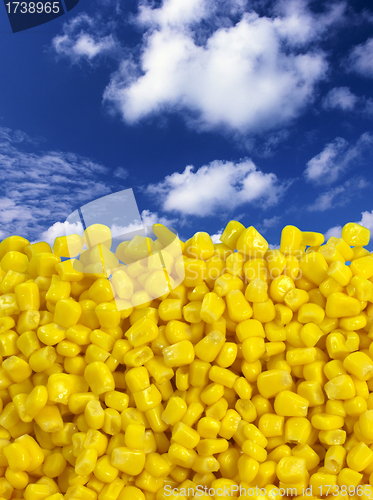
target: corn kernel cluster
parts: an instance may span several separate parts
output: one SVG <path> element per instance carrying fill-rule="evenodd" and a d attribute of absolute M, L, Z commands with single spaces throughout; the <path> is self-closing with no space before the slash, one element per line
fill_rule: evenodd
<path fill-rule="evenodd" d="M 280 248 L 272 250 L 256 229 L 231 220 L 222 234 L 220 243 L 214 245 L 208 233 L 199 232 L 181 246 L 183 255 L 162 254 L 168 273 L 183 271 L 183 282 L 168 289 L 154 275 L 164 276 L 161 268 L 144 269 L 137 261 L 151 245 L 144 237 L 118 247 L 117 255 L 100 247 L 100 233 L 108 237 L 109 228 L 89 227 L 93 260 L 102 255 L 115 265 L 130 258 L 126 270 L 115 271 L 112 283 L 90 262 L 83 271 L 72 264 L 67 249 L 75 246 L 77 255 L 83 248 L 84 240 L 78 235 L 57 238 L 52 250 L 46 242 L 33 243 L 14 235 L 0 242 L 0 500 L 23 498 L 27 500 L 161 500 L 181 498 L 221 498 L 197 492 L 197 486 L 231 489 L 233 497 L 240 494 L 233 486 L 265 488 L 264 500 L 282 498 L 281 488 L 302 496 L 305 488 L 312 487 L 313 497 L 353 495 L 352 489 L 373 483 L 373 257 L 367 248 L 370 232 L 356 223 L 345 224 L 340 238 L 332 237 L 324 244 L 324 235 L 287 226 L 283 229 Z M 373 488 L 362 493 L 365 499 L 373 497 Z M 138 296 L 138 283 L 145 287 Z"/>

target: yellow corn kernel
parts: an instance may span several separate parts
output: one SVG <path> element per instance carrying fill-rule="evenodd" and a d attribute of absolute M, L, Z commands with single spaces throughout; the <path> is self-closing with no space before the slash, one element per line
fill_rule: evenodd
<path fill-rule="evenodd" d="M 354 352 L 345 357 L 343 362 L 343 366 L 347 372 L 356 377 L 360 380 L 369 380 L 373 375 L 373 363 L 371 359 L 368 355 L 363 352 Z"/>
<path fill-rule="evenodd" d="M 317 351 L 313 346 L 308 348 L 296 348 L 289 350 L 286 354 L 286 359 L 287 363 L 291 366 L 299 366 L 314 362 L 316 359 Z"/>
<path fill-rule="evenodd" d="M 224 452 L 228 449 L 229 445 L 228 441 L 225 439 L 202 439 L 197 446 L 197 451 L 200 456 L 210 456 L 215 454 Z"/>
<path fill-rule="evenodd" d="M 322 233 L 312 232 L 302 232 L 302 244 L 309 246 L 319 246 L 323 244 L 325 239 L 323 234 Z"/>
<path fill-rule="evenodd" d="M 325 315 L 325 311 L 317 304 L 308 303 L 301 306 L 298 311 L 298 321 L 303 324 L 313 322 L 311 323 L 320 324 L 324 319 Z"/>
<path fill-rule="evenodd" d="M 21 444 L 17 443 L 13 443 L 3 448 L 3 452 L 11 469 L 16 472 L 26 471 L 30 464 L 30 455 L 27 449 Z"/>
<path fill-rule="evenodd" d="M 189 325 L 181 321 L 176 320 L 172 320 L 167 323 L 165 331 L 165 335 L 169 344 L 175 344 L 181 341 L 186 340 L 190 341 L 192 337 L 192 333 Z"/>
<path fill-rule="evenodd" d="M 84 377 L 88 384 L 94 394 L 98 395 L 103 394 L 107 392 L 115 390 L 115 384 L 113 376 L 108 367 L 102 362 L 93 362 L 87 366 L 84 372 Z"/>
<path fill-rule="evenodd" d="M 348 487 L 351 486 L 356 488 L 358 484 L 360 484 L 361 481 L 363 477 L 363 474 L 357 472 L 346 467 L 341 470 L 338 474 L 337 478 L 337 482 L 338 486 L 342 487 L 344 485 Z"/>
<path fill-rule="evenodd" d="M 235 252 L 228 256 L 226 262 L 226 267 L 225 269 L 228 273 L 241 279 L 243 278 L 243 266 L 245 259 L 242 253 Z"/>
<path fill-rule="evenodd" d="M 233 290 L 226 295 L 227 308 L 229 316 L 232 321 L 236 322 L 240 322 L 251 318 L 253 311 L 249 303 L 243 294 L 240 290 Z"/>
<path fill-rule="evenodd" d="M 370 465 L 373 461 L 373 452 L 364 442 L 360 442 L 360 443 L 353 447 L 347 454 L 346 461 L 349 468 L 358 472 L 362 471 Z"/>
<path fill-rule="evenodd" d="M 324 403 L 324 395 L 320 381 L 315 381 L 311 379 L 300 383 L 298 386 L 297 391 L 298 394 L 309 401 L 309 406 L 314 407 L 320 405 Z"/>
<path fill-rule="evenodd" d="M 304 458 L 306 462 L 306 469 L 309 471 L 315 468 L 320 462 L 320 458 L 316 452 L 307 444 L 299 444 L 294 447 L 291 451 L 292 455 L 299 458 Z"/>
<path fill-rule="evenodd" d="M 168 457 L 173 464 L 181 466 L 181 467 L 190 468 L 194 465 L 193 464 L 197 457 L 197 453 L 194 450 L 185 448 L 185 447 L 177 443 L 172 443 L 168 451 Z"/>
<path fill-rule="evenodd" d="M 187 410 L 187 406 L 184 400 L 179 397 L 172 397 L 167 404 L 166 408 L 162 414 L 162 419 L 166 424 L 171 425 L 175 425 L 175 423 L 181 420 L 184 416 Z"/>
<path fill-rule="evenodd" d="M 282 274 L 285 268 L 287 263 L 286 258 L 280 250 L 275 249 L 273 250 L 268 250 L 266 254 L 266 259 L 268 263 L 268 268 L 271 279 L 275 278 Z"/>
<path fill-rule="evenodd" d="M 327 299 L 326 308 L 326 315 L 331 318 L 346 317 L 353 316 L 357 316 L 360 312 L 360 304 L 358 300 L 354 298 L 344 294 L 340 292 L 336 292 L 329 295 Z"/>
<path fill-rule="evenodd" d="M 149 361 L 154 355 L 152 351 L 149 346 L 141 346 L 130 350 L 125 353 L 123 359 L 124 364 L 130 367 L 139 367 L 143 365 Z M 117 360 L 117 364 L 119 364 L 119 360 Z"/>
<path fill-rule="evenodd" d="M 215 361 L 220 367 L 225 368 L 231 366 L 234 362 L 237 356 L 238 349 L 236 344 L 232 342 L 225 342 Z"/>
<path fill-rule="evenodd" d="M 167 382 L 173 378 L 174 374 L 172 368 L 166 366 L 162 357 L 158 356 L 155 356 L 145 364 L 145 366 L 149 373 L 153 378 L 157 384 L 163 384 Z"/>
<path fill-rule="evenodd" d="M 202 304 L 200 311 L 200 315 L 201 319 L 207 323 L 212 323 L 218 320 L 224 312 L 225 308 L 225 304 L 224 300 L 215 293 L 211 292 L 206 294 L 203 299 Z"/>
<path fill-rule="evenodd" d="M 250 226 L 249 228 L 243 230 L 240 235 L 237 241 L 236 246 L 237 251 L 243 253 L 247 257 L 255 258 L 262 257 L 265 255 L 268 249 L 268 243 L 254 227 Z"/>
<path fill-rule="evenodd" d="M 356 223 L 347 223 L 342 230 L 342 238 L 348 245 L 353 246 L 364 246 L 368 245 L 370 237 L 370 231 L 362 226 Z"/>
<path fill-rule="evenodd" d="M 136 348 L 154 340 L 158 337 L 158 327 L 156 323 L 150 319 L 145 317 L 138 320 L 129 328 L 125 334 L 131 345 Z"/>
<path fill-rule="evenodd" d="M 333 487 L 335 487 L 337 482 L 337 475 L 328 474 L 323 472 L 318 472 L 310 476 L 309 482 L 311 489 L 315 491 L 319 492 L 319 494 L 326 495 L 329 491 L 333 492 L 335 491 Z"/>
<path fill-rule="evenodd" d="M 25 405 L 25 409 L 27 414 L 32 417 L 36 416 L 43 407 L 47 404 L 48 398 L 48 392 L 46 387 L 40 385 L 34 387 L 28 396 Z"/>
<path fill-rule="evenodd" d="M 86 406 L 84 411 L 84 415 L 87 423 L 90 428 L 95 429 L 100 429 L 104 424 L 105 415 L 104 410 L 98 400 L 92 399 L 94 400 L 89 401 Z"/>
<path fill-rule="evenodd" d="M 263 338 L 257 337 L 251 337 L 244 340 L 242 344 L 242 353 L 244 358 L 247 362 L 252 363 L 262 357 L 265 352 L 265 343 Z"/>
<path fill-rule="evenodd" d="M 144 412 L 153 408 L 154 408 L 160 404 L 162 400 L 162 396 L 160 392 L 154 384 L 151 384 L 149 387 L 141 391 L 134 393 L 134 398 L 136 406 L 139 410 Z"/>
<path fill-rule="evenodd" d="M 332 262 L 328 271 L 328 276 L 334 279 L 338 283 L 343 286 L 347 286 L 350 282 L 353 275 L 351 269 L 342 262 L 336 261 L 337 262 Z"/>
<path fill-rule="evenodd" d="M 264 372 L 259 374 L 257 381 L 257 386 L 260 394 L 265 398 L 269 399 L 275 396 L 282 391 L 289 389 L 292 385 L 292 377 L 287 371 L 283 370 L 268 370 Z"/>
<path fill-rule="evenodd" d="M 197 402 L 192 402 L 188 407 L 188 408 L 181 420 L 182 422 L 191 427 L 196 423 L 204 411 L 204 407 L 201 403 Z"/>
<path fill-rule="evenodd" d="M 243 290 L 243 281 L 238 277 L 236 277 L 228 273 L 226 273 L 221 276 L 217 278 L 214 284 L 214 291 L 219 297 L 223 297 L 227 295 L 230 291 L 237 290 Z"/>
<path fill-rule="evenodd" d="M 203 438 L 209 439 L 213 439 L 217 438 L 217 435 L 220 429 L 221 425 L 220 421 L 209 417 L 202 417 L 198 422 L 197 427 L 197 431 L 199 435 Z"/>
<path fill-rule="evenodd" d="M 93 472 L 94 472 L 95 477 L 104 483 L 110 483 L 115 480 L 118 474 L 118 470 L 120 470 L 118 466 L 113 464 L 113 460 L 107 455 L 104 455 L 97 460 L 95 467 Z M 117 448 L 120 449 L 122 448 Z"/>
<path fill-rule="evenodd" d="M 219 331 L 213 331 L 207 335 L 199 342 L 195 346 L 194 350 L 197 357 L 202 360 L 208 362 L 213 362 L 221 350 L 224 344 L 225 340 L 225 336 Z"/>
<path fill-rule="evenodd" d="M 279 415 L 286 416 L 299 417 L 303 417 L 307 415 L 309 404 L 308 400 L 288 390 L 283 390 L 276 395 L 274 405 L 275 412 Z"/>
<path fill-rule="evenodd" d="M 299 457 L 293 456 L 291 457 L 283 457 L 278 463 L 276 469 L 276 474 L 279 480 L 284 483 L 299 483 L 304 481 L 308 479 L 306 464 L 306 459 Z"/>
<path fill-rule="evenodd" d="M 241 416 L 233 409 L 229 409 L 226 414 L 223 418 L 220 423 L 220 428 L 218 434 L 222 437 L 228 440 L 232 438 L 236 431 L 241 420 Z"/>
<path fill-rule="evenodd" d="M 252 337 L 258 337 L 265 338 L 265 334 L 263 326 L 258 320 L 253 319 L 249 319 L 241 322 L 237 324 L 236 334 L 240 342 L 242 342 L 246 339 Z"/>
<path fill-rule="evenodd" d="M 270 322 L 274 320 L 276 316 L 276 312 L 275 307 L 271 299 L 269 299 L 263 302 L 253 303 L 253 319 L 257 320 L 263 323 Z"/>
<path fill-rule="evenodd" d="M 176 367 L 189 365 L 193 362 L 195 355 L 193 344 L 188 340 L 182 341 L 164 348 L 163 351 L 164 361 L 166 366 L 171 368 Z"/>
<path fill-rule="evenodd" d="M 63 421 L 58 407 L 54 405 L 47 405 L 42 408 L 34 418 L 39 427 L 45 432 L 56 432 L 63 429 Z"/>
<path fill-rule="evenodd" d="M 300 337 L 304 344 L 308 347 L 314 347 L 320 339 L 324 334 L 320 328 L 319 327 L 319 326 L 313 323 L 306 323 L 302 328 L 300 332 Z"/>
<path fill-rule="evenodd" d="M 22 382 L 27 379 L 31 376 L 32 371 L 28 363 L 22 359 L 17 356 L 11 356 L 3 361 L 2 365 L 8 377 L 10 377 L 14 382 L 18 383 Z"/>
<path fill-rule="evenodd" d="M 259 445 L 248 439 L 243 443 L 242 447 L 242 451 L 250 457 L 260 463 L 264 462 L 267 458 L 267 453 L 265 449 Z"/>
<path fill-rule="evenodd" d="M 311 424 L 307 418 L 301 417 L 292 417 L 287 420 L 285 427 L 285 441 L 288 443 L 293 443 L 303 445 L 307 443 L 309 438 L 311 434 L 312 428 Z"/>
<path fill-rule="evenodd" d="M 220 237 L 220 241 L 232 250 L 236 248 L 237 241 L 240 236 L 245 229 L 245 228 L 241 223 L 237 221 L 231 220 L 227 225 L 224 230 Z"/>
<path fill-rule="evenodd" d="M 329 446 L 336 445 L 342 445 L 345 443 L 346 439 L 346 431 L 339 429 L 335 429 L 337 430 L 328 430 L 320 431 L 318 435 L 319 440 L 321 444 L 325 444 Z"/>
<path fill-rule="evenodd" d="M 145 446 L 145 426 L 141 424 L 129 424 L 125 430 L 124 443 L 127 448 L 132 449 L 144 450 Z"/>
<path fill-rule="evenodd" d="M 41 372 L 51 367 L 55 361 L 57 356 L 55 349 L 51 346 L 47 346 L 36 350 L 29 356 L 29 364 L 32 370 L 36 372 Z"/>
<path fill-rule="evenodd" d="M 320 413 L 312 416 L 311 420 L 313 427 L 319 430 L 332 430 L 341 428 L 344 424 L 344 418 L 337 415 L 333 415 L 325 413 Z"/>
<path fill-rule="evenodd" d="M 200 440 L 200 436 L 198 432 L 182 422 L 178 422 L 173 428 L 172 433 L 172 437 L 173 441 L 185 447 L 186 448 L 191 449 L 195 448 L 198 444 Z"/>
<path fill-rule="evenodd" d="M 243 268 L 243 277 L 246 282 L 250 283 L 251 281 L 258 280 L 265 282 L 269 281 L 268 280 L 268 266 L 267 261 L 263 258 L 251 258 L 244 263 Z M 241 253 L 237 255 L 242 255 Z"/>
<path fill-rule="evenodd" d="M 255 405 L 250 400 L 246 399 L 238 399 L 235 405 L 235 408 L 240 415 L 241 415 L 242 419 L 249 423 L 254 421 L 256 419 L 257 415 Z"/>
<path fill-rule="evenodd" d="M 288 225 L 290 226 L 285 226 L 283 230 L 282 230 L 280 246 L 280 252 L 285 255 L 297 253 L 299 251 L 303 236 L 301 231 L 297 227 Z"/>
<path fill-rule="evenodd" d="M 237 463 L 240 479 L 245 481 L 250 482 L 254 480 L 258 473 L 259 469 L 259 462 L 245 454 L 240 456 Z"/>
<path fill-rule="evenodd" d="M 355 397 L 356 393 L 356 389 L 353 381 L 350 376 L 346 374 L 342 374 L 332 378 L 325 384 L 324 389 L 329 400 L 334 400 L 336 399 L 341 400 L 347 400 Z"/>

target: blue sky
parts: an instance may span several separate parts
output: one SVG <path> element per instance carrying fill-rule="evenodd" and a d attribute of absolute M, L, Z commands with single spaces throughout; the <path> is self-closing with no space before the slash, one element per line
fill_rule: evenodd
<path fill-rule="evenodd" d="M 372 184 L 373 180 L 373 13 L 364 2 L 308 2 L 304 0 L 253 1 L 237 0 L 158 0 L 153 2 L 129 0 L 80 0 L 78 6 L 57 21 L 12 35 L 5 11 L 0 12 L 0 176 L 0 237 L 18 233 L 33 240 L 45 238 L 52 242 L 70 213 L 96 198 L 132 187 L 145 222 L 171 223 L 185 239 L 200 229 L 217 237 L 229 219 L 239 219 L 245 226 L 254 225 L 274 246 L 279 242 L 282 227 L 288 224 L 333 235 L 339 234 L 339 227 L 352 220 L 373 228 Z"/>

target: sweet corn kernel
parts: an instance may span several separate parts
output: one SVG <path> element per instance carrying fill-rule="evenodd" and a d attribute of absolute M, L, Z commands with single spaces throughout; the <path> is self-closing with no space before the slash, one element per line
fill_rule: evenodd
<path fill-rule="evenodd" d="M 69 241 L 80 251 L 82 242 L 79 236 L 57 238 L 53 252 L 47 243 L 29 245 L 28 241 L 14 236 L 0 243 L 0 362 L 0 497 L 18 497 L 23 489 L 26 500 L 62 500 L 62 496 L 92 500 L 165 499 L 165 486 L 197 489 L 197 485 L 265 487 L 269 500 L 274 500 L 274 484 L 292 488 L 300 495 L 308 485 L 324 496 L 328 488 L 373 483 L 372 387 L 373 258 L 365 247 L 370 231 L 351 223 L 346 225 L 340 238 L 330 238 L 324 247 L 322 233 L 305 233 L 291 225 L 283 229 L 280 250 L 268 250 L 268 244 L 256 230 L 231 220 L 222 236 L 222 243 L 214 246 L 208 233 L 197 233 L 184 245 L 166 228 L 154 226 L 158 241 L 140 236 L 120 244 L 115 256 L 110 250 L 111 234 L 106 226 L 95 225 L 85 232 L 85 240 L 94 239 L 79 260 L 60 260 L 70 256 Z M 175 276 L 185 276 L 183 283 L 169 291 L 162 266 Z M 101 258 L 114 271 L 109 283 L 102 271 Z M 127 265 L 126 271 L 119 269 L 119 258 Z M 179 254 L 172 248 L 177 241 Z"/>

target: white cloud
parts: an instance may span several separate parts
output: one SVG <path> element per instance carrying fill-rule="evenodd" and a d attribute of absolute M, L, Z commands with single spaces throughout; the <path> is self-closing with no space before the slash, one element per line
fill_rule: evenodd
<path fill-rule="evenodd" d="M 360 191 L 368 187 L 369 183 L 361 178 L 359 179 L 351 179 L 342 184 L 323 193 L 318 196 L 313 204 L 308 207 L 308 211 L 324 211 L 333 208 L 346 205 L 354 196 L 357 196 Z"/>
<path fill-rule="evenodd" d="M 248 203 L 261 202 L 261 206 L 265 207 L 276 204 L 289 185 L 289 183 L 281 183 L 274 173 L 264 173 L 256 168 L 252 160 L 243 160 L 239 163 L 227 162 L 217 160 L 196 170 L 191 166 L 187 166 L 182 173 L 176 172 L 170 175 L 166 176 L 164 180 L 156 184 L 150 184 L 145 191 L 151 195 L 157 196 L 161 203 L 164 211 L 169 212 L 175 211 L 184 215 L 207 216 L 215 214 L 222 210 L 229 211 Z"/>
<path fill-rule="evenodd" d="M 214 244 L 218 244 L 221 243 L 220 238 L 224 230 L 224 228 L 222 228 L 216 233 L 212 235 L 211 234 L 211 238 Z"/>
<path fill-rule="evenodd" d="M 117 43 L 114 37 L 111 33 L 105 35 L 105 30 L 109 30 L 110 25 L 103 29 L 98 19 L 94 19 L 85 13 L 79 15 L 63 25 L 63 30 L 64 34 L 55 36 L 52 41 L 52 45 L 57 54 L 71 58 L 72 62 L 77 62 L 79 59 L 84 58 L 91 60 L 100 55 L 107 54 L 113 51 L 117 47 Z"/>
<path fill-rule="evenodd" d="M 113 173 L 114 177 L 120 178 L 120 179 L 124 180 L 128 178 L 129 172 L 125 169 L 123 167 L 119 167 L 115 169 Z"/>
<path fill-rule="evenodd" d="M 323 184 L 327 184 L 336 181 L 341 174 L 359 159 L 361 159 L 366 152 L 371 150 L 373 146 L 373 135 L 369 133 L 363 133 L 354 145 L 350 145 L 345 139 L 338 137 L 324 147 L 323 151 L 311 159 L 307 164 L 304 174 L 307 181 Z"/>
<path fill-rule="evenodd" d="M 365 227 L 369 229 L 372 233 L 373 231 L 373 210 L 370 212 L 366 211 L 362 212 L 362 217 L 359 223 L 360 224 Z"/>
<path fill-rule="evenodd" d="M 342 226 L 335 226 L 331 228 L 325 233 L 325 241 L 329 241 L 327 240 L 331 237 L 335 237 L 340 238 L 341 236 Z"/>
<path fill-rule="evenodd" d="M 356 95 L 352 93 L 348 87 L 335 87 L 328 92 L 323 101 L 322 105 L 324 109 L 340 109 L 344 111 L 348 111 L 354 109 L 359 99 Z"/>
<path fill-rule="evenodd" d="M 356 222 L 364 227 L 368 228 L 373 234 L 373 209 L 371 212 L 367 211 L 362 212 L 360 221 L 354 221 Z M 332 236 L 336 237 L 340 237 L 341 236 L 342 226 L 337 226 L 330 228 L 325 234 L 325 238 L 326 240 Z"/>
<path fill-rule="evenodd" d="M 348 61 L 348 68 L 350 71 L 354 71 L 364 76 L 369 77 L 373 77 L 373 38 L 369 38 L 363 43 L 354 47 L 349 56 Z"/>
<path fill-rule="evenodd" d="M 209 0 L 166 0 L 158 7 L 142 2 L 136 24 L 145 31 L 139 52 L 140 56 L 125 59 L 105 90 L 104 100 L 115 107 L 127 123 L 134 123 L 146 117 L 164 112 L 183 112 L 189 125 L 202 129 L 223 128 L 239 133 L 258 132 L 283 125 L 299 115 L 314 98 L 316 84 L 325 77 L 327 69 L 326 57 L 318 45 L 319 38 L 343 18 L 345 3 L 334 4 L 327 13 L 315 14 L 308 9 L 306 0 L 281 1 L 276 13 L 269 17 L 259 15 L 252 9 L 242 13 L 244 3 L 235 1 L 221 2 Z M 233 9 L 240 18 L 237 23 L 231 14 Z M 218 14 L 221 7 L 225 15 Z"/>
<path fill-rule="evenodd" d="M 263 233 L 264 233 L 269 229 L 276 226 L 280 221 L 282 217 L 277 215 L 270 218 L 265 218 L 262 222 L 258 227 L 258 230 Z"/>
<path fill-rule="evenodd" d="M 67 221 L 63 222 L 57 222 L 55 223 L 45 231 L 41 233 L 39 241 L 45 241 L 52 246 L 56 238 L 60 236 L 64 236 L 72 234 L 78 234 L 83 235 L 84 228 L 80 222 L 74 223 L 70 223 Z"/>

